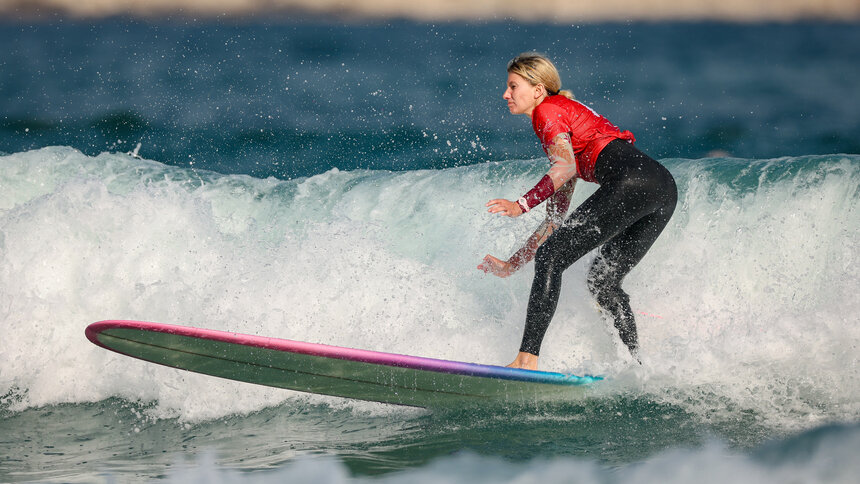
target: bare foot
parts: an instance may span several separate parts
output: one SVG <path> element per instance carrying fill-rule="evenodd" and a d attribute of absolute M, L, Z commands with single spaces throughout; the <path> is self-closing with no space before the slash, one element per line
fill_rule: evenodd
<path fill-rule="evenodd" d="M 515 360 L 510 364 L 506 367 L 525 369 L 530 370 L 537 370 L 538 366 L 538 356 L 529 353 L 523 352 L 519 352 Z"/>

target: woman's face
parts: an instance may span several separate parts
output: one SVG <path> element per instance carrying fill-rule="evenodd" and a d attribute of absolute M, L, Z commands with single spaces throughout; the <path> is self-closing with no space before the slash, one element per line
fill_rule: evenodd
<path fill-rule="evenodd" d="M 541 85 L 535 86 L 529 83 L 526 79 L 519 75 L 514 73 L 508 73 L 507 88 L 502 97 L 507 101 L 509 110 L 513 114 L 526 114 L 530 117 L 535 107 L 543 100 L 544 92 Z"/>

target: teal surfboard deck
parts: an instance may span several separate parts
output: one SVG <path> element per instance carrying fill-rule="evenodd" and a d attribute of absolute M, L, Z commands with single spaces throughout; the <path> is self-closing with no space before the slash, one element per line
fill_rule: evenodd
<path fill-rule="evenodd" d="M 602 379 L 601 377 L 526 370 L 362 350 L 181 326 L 135 321 L 102 321 L 88 326 L 85 334 L 93 343 L 121 354 L 174 368 L 245 382 L 305 392 L 378 402 L 423 407 L 447 407 L 466 404 L 492 404 L 523 403 L 581 398 L 591 384 Z"/>

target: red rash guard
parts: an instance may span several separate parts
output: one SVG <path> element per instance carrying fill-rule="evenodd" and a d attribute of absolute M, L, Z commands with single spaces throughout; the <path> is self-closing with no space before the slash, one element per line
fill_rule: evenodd
<path fill-rule="evenodd" d="M 554 138 L 561 133 L 569 133 L 576 161 L 578 177 L 589 182 L 595 182 L 594 167 L 599 154 L 608 143 L 617 138 L 624 139 L 631 143 L 636 140 L 630 131 L 622 131 L 606 119 L 578 101 L 572 100 L 560 95 L 556 95 L 547 98 L 533 110 L 532 121 L 534 130 L 541 142 L 544 150 L 547 151 Z"/>

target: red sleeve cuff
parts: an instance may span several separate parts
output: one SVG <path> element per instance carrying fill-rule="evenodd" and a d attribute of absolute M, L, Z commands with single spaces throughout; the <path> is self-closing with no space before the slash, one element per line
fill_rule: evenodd
<path fill-rule="evenodd" d="M 535 187 L 525 194 L 523 198 L 529 209 L 533 208 L 549 198 L 555 191 L 554 183 L 549 175 L 545 175 L 538 183 Z"/>

